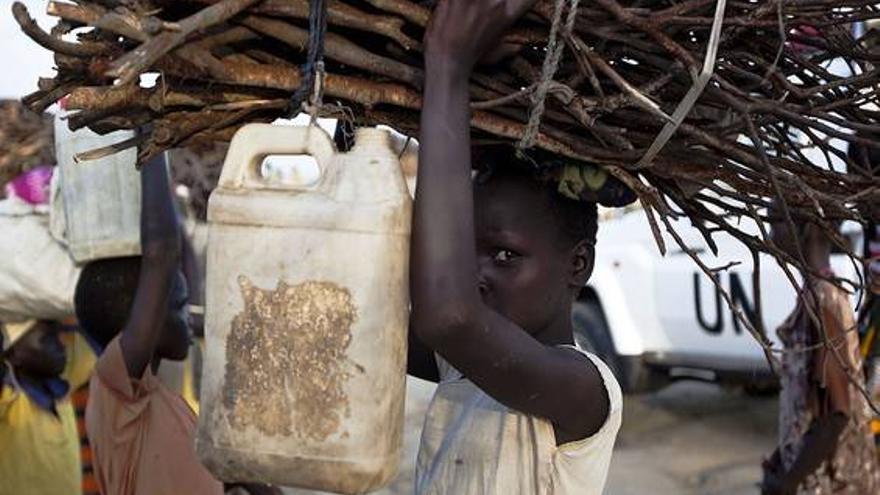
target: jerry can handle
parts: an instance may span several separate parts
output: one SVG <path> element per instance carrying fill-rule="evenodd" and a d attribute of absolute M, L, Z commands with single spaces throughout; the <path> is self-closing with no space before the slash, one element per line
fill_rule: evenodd
<path fill-rule="evenodd" d="M 255 123 L 242 126 L 232 138 L 218 183 L 219 187 L 265 189 L 298 190 L 308 190 L 321 189 L 330 174 L 336 152 L 333 142 L 328 134 L 318 126 L 285 126 Z M 316 185 L 308 186 L 267 182 L 261 175 L 259 169 L 263 159 L 270 155 L 308 155 L 316 160 L 320 173 L 320 179 Z"/>

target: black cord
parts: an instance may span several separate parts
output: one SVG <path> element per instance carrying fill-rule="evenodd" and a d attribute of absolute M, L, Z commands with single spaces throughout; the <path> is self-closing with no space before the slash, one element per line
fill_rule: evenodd
<path fill-rule="evenodd" d="M 327 28 L 327 9 L 326 0 L 310 0 L 309 21 L 309 34 L 307 58 L 305 63 L 301 66 L 302 83 L 292 96 L 288 106 L 288 114 L 292 118 L 301 112 L 303 103 L 307 100 L 314 89 L 319 65 L 323 63 L 324 41 Z"/>

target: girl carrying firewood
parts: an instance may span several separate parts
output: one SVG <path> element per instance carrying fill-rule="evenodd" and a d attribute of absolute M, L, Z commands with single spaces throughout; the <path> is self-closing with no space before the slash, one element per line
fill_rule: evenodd
<path fill-rule="evenodd" d="M 564 198 L 548 183 L 538 179 L 510 148 L 481 154 L 476 165 L 484 171 L 473 181 L 468 82 L 475 63 L 499 42 L 502 33 L 534 4 L 533 0 L 446 0 L 438 3 L 426 35 L 426 81 L 421 119 L 421 145 L 411 253 L 412 328 L 409 373 L 440 382 L 425 422 L 417 466 L 416 494 L 600 494 L 603 490 L 615 439 L 621 422 L 622 394 L 613 374 L 600 359 L 573 347 L 571 305 L 592 273 L 597 222 L 596 205 Z"/>

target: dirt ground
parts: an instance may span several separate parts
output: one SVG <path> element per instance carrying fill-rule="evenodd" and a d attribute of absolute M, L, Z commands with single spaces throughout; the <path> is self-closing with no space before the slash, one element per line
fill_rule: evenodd
<path fill-rule="evenodd" d="M 776 429 L 776 398 L 752 398 L 739 391 L 725 390 L 715 385 L 692 382 L 679 382 L 653 394 L 626 397 L 623 422 L 604 495 L 749 495 L 757 493 L 757 483 L 760 479 L 760 461 L 773 447 Z M 399 475 L 389 488 L 375 493 L 383 495 L 408 495 L 412 493 L 414 465 L 423 418 L 434 387 L 426 382 L 410 378 L 408 385 L 405 450 Z M 318 495 L 316 491 L 288 490 L 288 495 Z"/>
<path fill-rule="evenodd" d="M 741 495 L 758 493 L 757 485 L 761 477 L 760 465 L 762 458 L 773 450 L 777 431 L 777 397 L 754 398 L 737 391 L 725 390 L 715 385 L 691 382 L 679 382 L 657 393 L 626 398 L 624 412 L 624 424 L 619 436 L 606 490 L 606 495 L 666 494 L 673 495 Z"/>

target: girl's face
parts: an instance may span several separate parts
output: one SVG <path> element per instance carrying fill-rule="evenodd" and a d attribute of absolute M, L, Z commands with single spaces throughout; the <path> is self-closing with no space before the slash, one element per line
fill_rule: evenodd
<path fill-rule="evenodd" d="M 545 194 L 524 180 L 501 178 L 475 188 L 475 221 L 480 291 L 484 303 L 534 335 L 555 323 L 570 320 L 572 298 L 580 288 L 575 280 L 577 271 L 573 249 L 562 237 L 557 222 L 553 217 Z"/>

